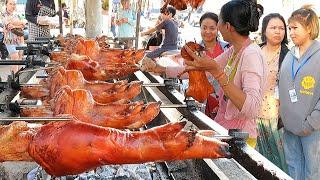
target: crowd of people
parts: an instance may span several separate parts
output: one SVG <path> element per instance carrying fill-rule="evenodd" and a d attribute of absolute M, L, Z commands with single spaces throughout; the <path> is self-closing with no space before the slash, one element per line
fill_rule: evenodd
<path fill-rule="evenodd" d="M 227 129 L 241 129 L 249 133 L 248 144 L 257 150 L 293 178 L 298 180 L 309 179 L 320 179 L 320 173 L 318 169 L 320 161 L 320 75 L 318 71 L 320 67 L 320 44 L 317 38 L 319 34 L 319 19 L 311 6 L 304 6 L 294 11 L 286 21 L 279 13 L 266 14 L 262 21 L 262 44 L 256 44 L 249 38 L 249 34 L 258 30 L 260 18 L 265 10 L 253 0 L 232 0 L 223 5 L 218 15 L 211 12 L 204 13 L 199 20 L 202 40 L 201 45 L 206 49 L 200 55 L 186 46 L 187 51 L 194 61 L 184 61 L 184 65 L 163 67 L 155 61 L 164 52 L 177 49 L 178 25 L 174 18 L 176 12 L 175 8 L 168 6 L 159 19 L 154 28 L 149 29 L 139 34 L 142 36 L 164 30 L 164 36 L 161 47 L 147 54 L 140 65 L 142 70 L 165 75 L 167 77 L 176 77 L 185 71 L 195 70 L 206 71 L 209 80 L 215 88 L 215 92 L 207 97 L 205 113 L 215 121 Z M 49 36 L 49 23 L 47 18 L 56 15 L 54 0 L 28 0 L 26 6 L 26 17 L 29 28 L 29 39 L 33 40 L 37 37 Z M 27 24 L 14 14 L 15 8 L 15 0 L 6 0 L 6 9 L 2 17 L 4 25 L 4 41 L 6 45 L 11 59 L 21 59 L 21 53 L 15 48 L 24 42 L 20 32 Z M 121 0 L 121 8 L 113 21 L 113 25 L 118 26 L 118 33 L 117 37 L 122 38 L 127 46 L 132 46 L 132 39 L 135 35 L 135 14 L 130 5 L 129 0 Z M 288 49 L 288 38 L 292 41 L 293 47 Z M 181 78 L 188 78 L 186 73 Z"/>
<path fill-rule="evenodd" d="M 1 18 L 3 25 L 3 32 L 4 36 L 3 41 L 9 54 L 9 58 L 13 60 L 22 59 L 22 52 L 17 50 L 16 47 L 20 45 L 24 44 L 24 28 L 28 25 L 29 34 L 28 35 L 28 40 L 34 40 L 38 37 L 50 37 L 50 31 L 49 27 L 53 22 L 51 17 L 55 16 L 57 13 L 55 10 L 55 4 L 53 0 L 27 0 L 25 8 L 25 14 L 26 20 L 23 19 L 16 14 L 16 0 L 5 0 L 5 10 L 1 14 Z"/>
<path fill-rule="evenodd" d="M 147 57 L 142 61 L 142 69 L 146 71 L 163 74 L 167 77 L 176 77 L 185 70 L 199 70 L 207 72 L 207 76 L 213 83 L 217 93 L 208 96 L 205 113 L 221 125 L 228 129 L 240 129 L 249 132 L 250 136 L 246 143 L 253 147 L 293 178 L 298 180 L 311 179 L 320 179 L 320 174 L 318 170 L 320 157 L 320 90 L 319 83 L 320 79 L 318 71 L 320 67 L 319 58 L 320 52 L 318 38 L 319 32 L 319 20 L 311 6 L 305 6 L 293 12 L 287 21 L 278 13 L 272 13 L 265 16 L 262 22 L 262 44 L 256 44 L 249 38 L 249 34 L 258 30 L 259 20 L 263 12 L 263 7 L 254 1 L 248 0 L 233 0 L 222 6 L 219 16 L 213 13 L 204 13 L 200 19 L 200 28 L 202 40 L 202 44 L 206 49 L 204 53 L 199 54 L 186 47 L 187 52 L 195 61 L 185 61 L 185 65 L 164 67 L 158 64 L 155 56 Z M 288 50 L 288 34 L 294 46 Z M 218 32 L 220 32 L 224 41 L 219 39 Z M 160 27 L 156 26 L 154 30 Z"/>

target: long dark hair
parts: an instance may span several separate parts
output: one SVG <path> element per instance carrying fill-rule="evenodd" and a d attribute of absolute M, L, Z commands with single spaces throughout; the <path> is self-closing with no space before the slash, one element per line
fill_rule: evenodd
<path fill-rule="evenodd" d="M 263 7 L 259 4 L 256 3 L 256 1 L 248 0 L 232 0 L 222 6 L 221 10 L 220 15 L 221 20 L 225 23 L 228 22 L 235 28 L 236 32 L 243 36 L 248 36 L 250 32 L 254 32 L 258 30 L 260 16 L 263 14 Z"/>
<path fill-rule="evenodd" d="M 282 44 L 288 44 L 287 33 L 286 23 L 283 17 L 284 16 L 282 16 L 278 13 L 271 13 L 269 14 L 263 18 L 262 25 L 262 30 L 261 32 L 262 36 L 261 38 L 262 42 L 266 42 L 266 37 L 265 32 L 266 34 L 266 29 L 270 20 L 276 18 L 280 19 L 283 23 L 285 29 L 285 33 L 284 38 L 281 43 Z"/>

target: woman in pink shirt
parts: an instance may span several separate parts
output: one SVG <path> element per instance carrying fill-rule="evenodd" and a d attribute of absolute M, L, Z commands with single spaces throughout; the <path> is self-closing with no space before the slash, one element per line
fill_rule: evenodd
<path fill-rule="evenodd" d="M 260 47 L 249 39 L 249 32 L 258 31 L 259 19 L 263 12 L 263 7 L 253 2 L 244 0 L 231 1 L 222 6 L 219 18 L 218 28 L 224 39 L 232 45 L 228 50 L 213 60 L 207 56 L 203 55 L 199 56 L 188 47 L 186 49 L 189 54 L 193 57 L 194 61 L 186 61 L 187 66 L 186 70 L 199 70 L 208 71 L 218 82 L 220 86 L 219 97 L 219 107 L 215 121 L 228 129 L 240 129 L 249 133 L 250 137 L 247 142 L 250 146 L 255 147 L 257 134 L 255 119 L 259 111 L 261 105 L 263 93 L 267 75 L 267 65 L 262 55 Z"/>

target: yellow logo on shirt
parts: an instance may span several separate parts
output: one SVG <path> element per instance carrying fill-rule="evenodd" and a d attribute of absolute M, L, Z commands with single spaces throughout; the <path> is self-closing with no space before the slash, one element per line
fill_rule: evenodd
<path fill-rule="evenodd" d="M 311 89 L 315 87 L 315 81 L 314 77 L 310 76 L 306 76 L 302 79 L 301 84 L 301 85 L 304 89 L 299 91 L 301 92 L 299 93 L 311 96 L 313 95 L 313 91 L 309 89 Z"/>
<path fill-rule="evenodd" d="M 301 86 L 305 89 L 307 90 L 313 88 L 314 88 L 315 84 L 315 79 L 311 76 L 306 76 L 302 79 L 301 84 Z"/>

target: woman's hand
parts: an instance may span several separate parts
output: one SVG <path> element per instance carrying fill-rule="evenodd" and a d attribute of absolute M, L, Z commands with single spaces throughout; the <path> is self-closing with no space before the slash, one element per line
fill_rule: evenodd
<path fill-rule="evenodd" d="M 119 25 L 123 24 L 122 23 L 121 19 L 117 19 L 119 20 L 115 20 L 115 24 L 119 26 Z"/>
<path fill-rule="evenodd" d="M 208 71 L 212 73 L 213 75 L 216 74 L 217 74 L 222 71 L 219 65 L 216 61 L 211 59 L 207 56 L 202 53 L 195 52 L 190 48 L 186 45 L 185 44 L 185 49 L 190 56 L 192 57 L 193 61 L 190 61 L 186 60 L 185 63 L 187 65 L 186 68 L 187 72 L 189 70 L 197 70 Z"/>
<path fill-rule="evenodd" d="M 157 64 L 155 61 L 147 57 L 146 57 L 142 60 L 140 68 L 141 71 L 145 71 L 154 73 L 158 73 L 160 74 L 165 73 L 166 68 Z"/>
<path fill-rule="evenodd" d="M 7 29 L 11 30 L 11 29 L 15 28 L 13 24 L 9 23 L 7 25 Z"/>
<path fill-rule="evenodd" d="M 128 18 L 123 18 L 122 21 L 122 23 L 128 23 Z"/>
<path fill-rule="evenodd" d="M 120 25 L 126 23 L 128 23 L 128 18 L 121 18 L 123 19 L 119 19 L 114 22 L 118 25 Z"/>

